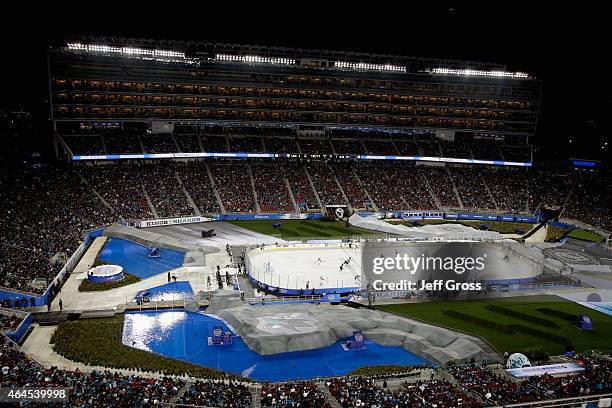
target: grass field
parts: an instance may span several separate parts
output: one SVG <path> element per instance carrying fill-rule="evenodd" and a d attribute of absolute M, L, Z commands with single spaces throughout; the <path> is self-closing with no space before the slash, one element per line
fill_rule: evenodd
<path fill-rule="evenodd" d="M 381 310 L 392 312 L 477 335 L 485 339 L 501 353 L 508 352 L 516 352 L 543 351 L 549 354 L 559 354 L 565 351 L 564 344 L 535 335 L 536 331 L 547 333 L 554 336 L 560 336 L 569 339 L 577 352 L 594 349 L 612 349 L 612 317 L 555 296 L 532 296 L 491 300 L 439 302 L 411 304 L 381 305 L 376 307 Z M 592 319 L 594 330 L 590 332 L 580 330 L 571 322 L 560 317 L 542 312 L 543 307 L 577 316 L 581 313 L 587 313 Z M 496 324 L 520 326 L 522 330 L 509 333 L 471 321 L 467 321 L 445 313 L 446 309 L 479 318 Z M 536 319 L 546 320 L 559 327 L 550 327 L 527 320 L 524 316 L 516 317 L 486 308 L 488 305 L 493 305 L 531 316 Z M 525 329 L 534 330 L 531 334 L 525 333 Z"/>
<path fill-rule="evenodd" d="M 331 221 L 327 222 L 316 220 L 236 220 L 234 221 L 227 221 L 233 224 L 259 233 L 278 236 L 284 239 L 317 238 L 335 238 L 349 236 L 373 234 L 375 233 L 369 230 L 353 227 L 345 227 L 345 223 L 338 221 Z M 273 229 L 272 225 L 277 222 L 281 224 L 281 229 Z"/>
<path fill-rule="evenodd" d="M 601 242 L 605 240 L 605 238 L 593 232 L 578 228 L 576 228 L 568 233 L 567 236 L 573 238 L 579 239 L 587 241 L 597 242 Z"/>

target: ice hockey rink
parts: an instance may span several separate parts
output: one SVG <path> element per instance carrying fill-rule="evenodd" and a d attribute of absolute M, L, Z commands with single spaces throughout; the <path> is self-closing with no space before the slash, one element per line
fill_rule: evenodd
<path fill-rule="evenodd" d="M 251 276 L 257 281 L 270 286 L 294 290 L 356 288 L 361 286 L 361 250 L 355 245 L 342 244 L 322 245 L 278 247 L 272 246 L 253 250 L 247 254 Z"/>

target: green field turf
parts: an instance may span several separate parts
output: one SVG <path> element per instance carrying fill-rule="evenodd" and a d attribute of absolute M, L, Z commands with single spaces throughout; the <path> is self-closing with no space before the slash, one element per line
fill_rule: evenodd
<path fill-rule="evenodd" d="M 555 335 L 568 338 L 579 352 L 586 350 L 597 349 L 612 350 L 612 317 L 555 296 L 533 296 L 529 297 L 506 298 L 495 300 L 462 301 L 385 305 L 377 306 L 378 309 L 400 314 L 477 335 L 485 339 L 501 353 L 524 352 L 541 350 L 549 354 L 562 354 L 565 350 L 564 346 L 553 341 L 520 332 L 509 334 L 471 322 L 446 315 L 443 310 L 448 309 L 505 325 L 517 324 Z M 569 321 L 537 311 L 541 308 L 548 308 L 578 316 L 581 313 L 586 313 L 592 318 L 594 328 L 592 332 L 581 331 Z M 553 328 L 485 309 L 488 304 L 493 304 L 554 322 L 560 328 Z"/>
<path fill-rule="evenodd" d="M 597 242 L 601 242 L 604 241 L 604 237 L 601 236 L 595 233 L 583 229 L 577 228 L 568 233 L 567 236 L 573 238 L 579 239 L 587 241 Z"/>
<path fill-rule="evenodd" d="M 374 231 L 353 227 L 345 227 L 344 223 L 339 221 L 331 221 L 327 222 L 316 220 L 237 220 L 235 221 L 227 221 L 233 224 L 259 233 L 270 235 L 279 236 L 283 239 L 318 238 L 334 238 L 360 235 L 375 234 Z M 277 222 L 281 224 L 281 230 L 273 229 L 272 225 Z"/>

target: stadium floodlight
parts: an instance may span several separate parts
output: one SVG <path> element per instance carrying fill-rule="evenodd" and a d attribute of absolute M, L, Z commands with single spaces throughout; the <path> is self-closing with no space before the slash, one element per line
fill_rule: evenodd
<path fill-rule="evenodd" d="M 395 72 L 406 72 L 406 66 L 401 66 L 389 64 L 383 64 L 359 63 L 340 61 L 336 61 L 334 64 L 335 67 L 341 69 L 359 70 L 363 71 L 368 70 L 373 70 Z"/>
<path fill-rule="evenodd" d="M 226 61 L 246 63 L 253 64 L 253 63 L 260 64 L 287 65 L 296 65 L 296 60 L 288 58 L 272 57 L 265 57 L 254 55 L 242 55 L 220 54 L 215 54 L 215 60 L 220 61 Z"/>
<path fill-rule="evenodd" d="M 118 55 L 127 57 L 164 60 L 168 59 L 175 60 L 185 60 L 186 58 L 184 53 L 170 50 L 147 49 L 134 47 L 118 47 L 101 44 L 68 43 L 67 46 L 68 50 L 83 52 L 109 54 Z"/>
<path fill-rule="evenodd" d="M 494 71 L 490 71 L 470 69 L 460 69 L 442 68 L 440 67 L 425 71 L 431 74 L 440 75 L 472 76 L 494 77 L 503 78 L 529 78 L 528 73 L 518 72 Z"/>

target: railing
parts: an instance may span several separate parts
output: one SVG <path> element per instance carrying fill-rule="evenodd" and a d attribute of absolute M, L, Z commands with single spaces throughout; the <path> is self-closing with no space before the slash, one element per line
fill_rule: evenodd
<path fill-rule="evenodd" d="M 308 295 L 310 296 L 290 297 L 263 297 L 245 298 L 244 301 L 253 304 L 259 303 L 266 304 L 271 303 L 294 302 L 323 302 L 323 296 L 319 295 Z"/>
<path fill-rule="evenodd" d="M 512 407 L 570 407 L 581 406 L 584 404 L 591 402 L 597 402 L 607 399 L 609 404 L 610 400 L 612 397 L 612 393 L 607 393 L 609 394 L 594 395 L 566 398 L 548 400 L 509 404 L 503 405 L 503 407 L 511 408 Z M 611 405 L 598 405 L 601 406 L 609 406 Z"/>

